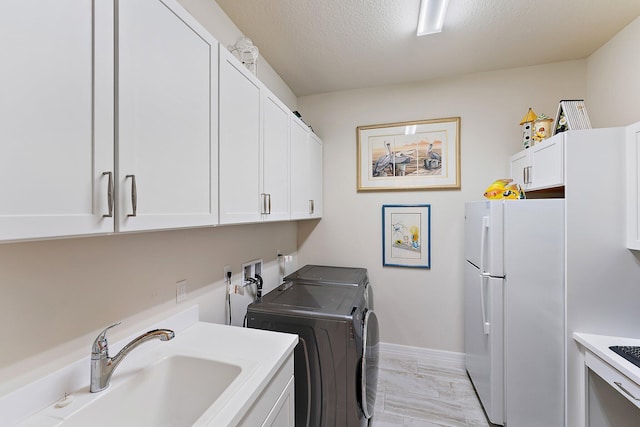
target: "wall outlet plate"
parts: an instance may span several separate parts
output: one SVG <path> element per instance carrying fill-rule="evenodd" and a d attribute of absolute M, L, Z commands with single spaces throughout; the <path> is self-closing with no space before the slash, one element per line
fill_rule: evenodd
<path fill-rule="evenodd" d="M 176 303 L 179 303 L 186 300 L 187 298 L 187 293 L 188 283 L 186 279 L 184 280 L 178 281 L 176 284 Z"/>

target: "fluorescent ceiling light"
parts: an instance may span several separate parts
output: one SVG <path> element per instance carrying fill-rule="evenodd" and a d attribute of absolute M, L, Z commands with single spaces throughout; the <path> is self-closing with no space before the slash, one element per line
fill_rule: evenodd
<path fill-rule="evenodd" d="M 448 0 L 421 0 L 417 31 L 417 36 L 419 36 L 441 32 L 446 11 L 448 4 Z"/>

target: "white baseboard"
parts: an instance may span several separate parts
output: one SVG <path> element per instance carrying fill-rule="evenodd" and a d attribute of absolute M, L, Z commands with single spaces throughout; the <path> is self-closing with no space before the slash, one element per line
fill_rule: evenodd
<path fill-rule="evenodd" d="M 464 369 L 465 363 L 465 357 L 464 353 L 453 352 L 447 351 L 401 345 L 381 342 L 379 349 L 381 356 L 387 355 L 397 357 L 417 359 L 426 363 L 436 363 L 440 365 L 444 365 L 456 368 Z"/>

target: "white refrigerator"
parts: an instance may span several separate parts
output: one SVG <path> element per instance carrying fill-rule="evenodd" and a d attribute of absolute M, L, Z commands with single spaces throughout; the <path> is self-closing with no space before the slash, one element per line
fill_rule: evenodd
<path fill-rule="evenodd" d="M 560 427 L 565 425 L 565 366 L 564 199 L 547 199 L 543 200 L 509 200 L 470 202 L 465 204 L 465 253 L 464 290 L 465 312 L 465 362 L 467 370 L 489 419 L 492 423 L 514 427 Z"/>

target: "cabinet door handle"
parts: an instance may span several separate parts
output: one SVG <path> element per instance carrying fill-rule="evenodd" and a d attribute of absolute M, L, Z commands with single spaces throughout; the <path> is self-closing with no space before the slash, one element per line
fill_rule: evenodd
<path fill-rule="evenodd" d="M 266 199 L 266 193 L 261 193 L 261 214 L 267 214 Z"/>
<path fill-rule="evenodd" d="M 269 193 L 265 196 L 267 196 L 267 201 L 268 199 L 267 206 L 267 213 L 270 214 L 271 214 L 271 194 Z"/>
<path fill-rule="evenodd" d="M 113 217 L 114 197 L 114 190 L 113 173 L 109 171 L 110 172 L 103 172 L 103 176 L 108 174 L 108 190 L 107 194 L 108 204 L 108 214 L 104 214 L 103 217 L 107 218 L 108 217 Z"/>
<path fill-rule="evenodd" d="M 314 214 L 314 200 L 311 200 L 310 198 L 309 203 L 309 214 Z"/>
<path fill-rule="evenodd" d="M 626 394 L 636 401 L 640 401 L 640 399 L 635 397 L 634 395 L 623 386 L 621 382 L 614 381 L 614 384 L 619 388 Z"/>
<path fill-rule="evenodd" d="M 131 196 L 132 210 L 132 214 L 129 214 L 126 216 L 131 217 L 136 217 L 137 215 L 137 189 L 135 175 L 126 175 L 126 178 L 131 178 Z"/>

